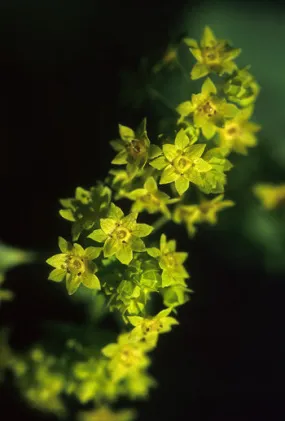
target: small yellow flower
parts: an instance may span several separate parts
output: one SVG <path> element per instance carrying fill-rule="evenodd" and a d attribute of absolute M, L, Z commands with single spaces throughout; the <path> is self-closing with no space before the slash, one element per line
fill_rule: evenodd
<path fill-rule="evenodd" d="M 226 40 L 217 40 L 214 34 L 210 28 L 206 25 L 200 44 L 195 40 L 187 38 L 183 40 L 190 48 L 191 52 L 197 61 L 191 72 L 191 77 L 193 80 L 198 79 L 207 75 L 212 71 L 221 75 L 225 73 L 231 74 L 237 67 L 233 60 L 241 53 L 241 49 L 232 48 Z"/>
<path fill-rule="evenodd" d="M 267 183 L 260 183 L 262 184 L 258 184 L 253 188 L 254 193 L 262 203 L 265 208 L 271 210 L 275 208 L 280 205 L 285 203 L 285 184 L 276 185 Z"/>
<path fill-rule="evenodd" d="M 256 146 L 257 140 L 255 133 L 260 130 L 260 126 L 252 122 L 249 122 L 248 120 L 252 114 L 253 110 L 252 106 L 239 111 L 235 117 L 231 121 L 226 121 L 224 127 L 218 129 L 220 141 L 220 146 L 227 148 L 241 154 L 247 154 L 247 148 Z"/>

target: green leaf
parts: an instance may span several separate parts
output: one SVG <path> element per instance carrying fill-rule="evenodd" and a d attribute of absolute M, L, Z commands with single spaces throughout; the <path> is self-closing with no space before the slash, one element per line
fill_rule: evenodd
<path fill-rule="evenodd" d="M 133 235 L 139 237 L 145 237 L 149 235 L 153 230 L 153 227 L 149 226 L 151 225 L 140 223 L 138 223 L 133 231 Z"/>
<path fill-rule="evenodd" d="M 175 169 L 173 166 L 169 165 L 164 170 L 161 176 L 160 183 L 161 184 L 166 184 L 174 182 L 179 176 L 175 170 Z"/>
<path fill-rule="evenodd" d="M 61 209 L 59 212 L 60 216 L 66 220 L 73 222 L 75 221 L 75 220 L 72 210 L 68 209 Z"/>
<path fill-rule="evenodd" d="M 120 220 L 124 215 L 123 211 L 117 206 L 113 203 L 111 203 L 110 206 L 109 212 L 108 216 L 111 218 L 116 220 Z"/>
<path fill-rule="evenodd" d="M 71 249 L 70 245 L 63 237 L 59 237 L 58 239 L 58 243 L 59 249 L 60 249 L 62 253 L 66 253 L 67 251 Z"/>
<path fill-rule="evenodd" d="M 151 248 L 147 248 L 146 251 L 150 256 L 156 258 L 161 256 L 161 252 L 158 248 L 154 247 L 149 247 Z"/>
<path fill-rule="evenodd" d="M 102 349 L 102 351 L 101 351 L 104 356 L 111 358 L 117 353 L 118 349 L 118 345 L 114 343 L 110 344 L 109 344 Z"/>
<path fill-rule="evenodd" d="M 162 151 L 160 147 L 156 145 L 152 144 L 151 143 L 149 150 L 149 158 L 152 159 L 157 157 L 161 155 L 162 155 Z"/>
<path fill-rule="evenodd" d="M 66 254 L 60 253 L 62 254 L 57 254 L 47 259 L 46 262 L 47 263 L 52 266 L 56 268 L 60 268 L 64 263 L 65 265 L 66 258 Z"/>
<path fill-rule="evenodd" d="M 175 186 L 178 193 L 181 196 L 188 190 L 189 186 L 189 179 L 188 181 L 185 177 L 181 176 L 175 182 Z"/>
<path fill-rule="evenodd" d="M 191 102 L 190 101 L 186 101 L 186 102 L 181 103 L 176 109 L 179 114 L 184 117 L 185 116 L 187 116 L 193 112 L 193 107 Z"/>
<path fill-rule="evenodd" d="M 202 125 L 201 129 L 204 136 L 207 140 L 211 139 L 215 134 L 217 129 L 215 125 L 209 121 L 207 121 Z"/>
<path fill-rule="evenodd" d="M 204 151 L 206 146 L 206 144 L 195 144 L 190 146 L 186 156 L 190 159 L 192 160 L 198 158 L 200 158 Z"/>
<path fill-rule="evenodd" d="M 88 238 L 90 238 L 95 241 L 101 243 L 105 241 L 107 237 L 107 235 L 101 230 L 103 229 L 97 229 L 92 232 L 92 233 L 88 235 Z"/>
<path fill-rule="evenodd" d="M 196 161 L 195 162 L 195 169 L 200 172 L 206 172 L 212 169 L 212 166 L 206 161 L 201 158 L 200 158 Z"/>
<path fill-rule="evenodd" d="M 143 322 L 144 318 L 143 317 L 135 316 L 128 316 L 128 319 L 130 323 L 134 326 L 138 326 L 139 325 Z"/>
<path fill-rule="evenodd" d="M 73 275 L 68 278 L 66 278 L 66 285 L 69 296 L 70 295 L 74 294 L 78 288 L 81 282 L 81 277 L 74 275 Z"/>
<path fill-rule="evenodd" d="M 89 247 L 85 249 L 84 257 L 88 259 L 88 260 L 92 260 L 97 258 L 100 254 L 101 252 L 101 248 L 99 247 Z"/>
<path fill-rule="evenodd" d="M 122 141 L 118 140 L 114 140 L 110 141 L 110 143 L 112 147 L 116 152 L 120 152 L 123 148 L 124 150 L 124 143 L 123 145 Z"/>
<path fill-rule="evenodd" d="M 66 275 L 66 270 L 64 269 L 58 268 L 60 269 L 56 269 L 52 270 L 50 274 L 49 275 L 48 280 L 51 280 L 57 282 L 62 282 Z"/>
<path fill-rule="evenodd" d="M 111 162 L 112 164 L 117 165 L 123 165 L 127 164 L 127 152 L 124 148 L 124 150 L 121 150 L 114 158 Z"/>
<path fill-rule="evenodd" d="M 157 184 L 153 177 L 149 177 L 145 183 L 144 182 L 144 187 L 148 192 L 153 193 L 157 191 Z"/>
<path fill-rule="evenodd" d="M 106 242 L 105 240 L 103 251 L 104 249 L 104 257 L 109 257 L 113 255 L 117 252 L 119 247 L 119 243 L 117 239 L 113 238 L 107 238 Z"/>
<path fill-rule="evenodd" d="M 135 138 L 135 134 L 133 130 L 130 128 L 126 126 L 119 124 L 119 133 L 121 138 L 125 141 L 130 141 L 134 139 Z"/>
<path fill-rule="evenodd" d="M 175 145 L 169 144 L 165 144 L 162 146 L 163 152 L 168 161 L 172 162 L 175 158 L 177 155 L 177 149 Z"/>
<path fill-rule="evenodd" d="M 202 180 L 201 176 L 199 172 L 193 168 L 188 172 L 185 175 L 189 181 L 197 185 L 198 185 L 202 184 Z"/>
<path fill-rule="evenodd" d="M 164 156 L 160 156 L 162 157 L 159 157 L 150 162 L 150 164 L 152 167 L 157 169 L 160 170 L 166 167 L 168 163 Z"/>
<path fill-rule="evenodd" d="M 100 281 L 96 275 L 91 273 L 85 272 L 82 276 L 81 278 L 82 282 L 87 288 L 94 289 L 101 289 Z"/>
<path fill-rule="evenodd" d="M 189 138 L 185 132 L 184 129 L 180 129 L 175 138 L 175 143 L 176 147 L 183 151 L 189 144 Z"/>
<path fill-rule="evenodd" d="M 202 87 L 202 94 L 208 96 L 211 94 L 216 94 L 217 92 L 217 90 L 214 84 L 210 78 L 207 78 L 203 84 Z"/>
<path fill-rule="evenodd" d="M 124 264 L 127 265 L 130 263 L 133 258 L 133 253 L 130 245 L 128 244 L 123 244 L 121 248 L 116 252 L 116 256 L 119 261 Z"/>
<path fill-rule="evenodd" d="M 100 224 L 101 228 L 105 234 L 112 234 L 115 229 L 116 229 L 117 225 L 117 221 L 111 218 L 103 218 L 101 219 L 100 220 Z"/>
<path fill-rule="evenodd" d="M 131 245 L 132 250 L 137 252 L 141 252 L 145 250 L 145 245 L 142 239 L 138 237 L 132 237 L 130 245 Z"/>
<path fill-rule="evenodd" d="M 192 80 L 196 80 L 205 76 L 209 73 L 209 71 L 208 67 L 204 64 L 200 63 L 196 63 L 193 67 L 190 74 Z M 191 51 L 194 56 L 193 51 L 193 50 L 191 50 Z"/>

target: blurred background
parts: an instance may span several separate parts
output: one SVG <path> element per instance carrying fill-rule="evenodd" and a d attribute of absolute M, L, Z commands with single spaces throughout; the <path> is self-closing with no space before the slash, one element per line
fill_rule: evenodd
<path fill-rule="evenodd" d="M 69 236 L 69 225 L 59 217 L 59 198 L 71 197 L 77 185 L 87 188 L 106 176 L 113 154 L 108 142 L 117 137 L 117 123 L 135 127 L 144 115 L 148 120 L 150 138 L 155 137 L 172 107 L 189 98 L 191 92 L 179 70 L 162 70 L 155 82 L 158 90 L 167 102 L 149 90 L 149 66 L 160 60 L 169 45 L 173 45 L 184 35 L 198 39 L 207 23 L 220 38 L 229 39 L 244 51 L 237 62 L 240 66 L 248 64 L 262 87 L 253 119 L 263 127 L 257 148 L 250 150 L 248 157 L 235 156 L 233 160 L 235 167 L 229 174 L 226 197 L 235 201 L 237 205 L 221 214 L 217 227 L 201 226 L 195 239 L 190 240 L 182 227 L 170 226 L 167 233 L 176 237 L 180 248 L 189 252 L 190 287 L 195 291 L 190 302 L 178 310 L 180 325 L 162 339 L 154 354 L 151 371 L 160 384 L 148 401 L 134 405 L 139 410 L 139 421 L 165 420 L 222 421 L 284 420 L 285 286 L 285 216 L 282 210 L 270 212 L 264 210 L 252 193 L 252 186 L 257 182 L 285 182 L 285 85 L 284 76 L 285 6 L 276 2 L 230 1 L 161 1 L 67 1 L 1 0 L 0 68 L 1 94 L 0 134 L 2 145 L 0 172 L 2 188 L 0 239 L 6 244 L 36 252 L 40 257 L 35 264 L 18 267 L 8 272 L 4 286 L 15 292 L 15 299 L 10 303 L 0 303 L 1 324 L 12 329 L 11 344 L 20 352 L 42 338 L 42 321 L 69 322 L 84 327 L 86 316 L 82 304 L 69 299 L 64 289 L 46 281 L 49 269 L 43 260 L 57 250 L 57 236 Z M 50 420 L 56 419 L 31 410 L 21 399 L 12 382 L 8 380 L 1 389 L 1 412 L 8 414 L 11 419 Z"/>

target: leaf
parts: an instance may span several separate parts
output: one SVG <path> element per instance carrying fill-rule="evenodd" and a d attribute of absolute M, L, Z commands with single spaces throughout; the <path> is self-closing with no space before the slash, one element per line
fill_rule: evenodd
<path fill-rule="evenodd" d="M 163 152 L 168 161 L 172 162 L 175 158 L 177 155 L 177 149 L 175 145 L 169 144 L 165 144 L 162 146 Z"/>
<path fill-rule="evenodd" d="M 147 248 L 146 251 L 150 256 L 155 258 L 160 257 L 161 253 L 159 249 L 155 247 L 149 247 L 151 248 Z"/>
<path fill-rule="evenodd" d="M 189 180 L 187 180 L 184 176 L 180 176 L 175 182 L 175 187 L 179 195 L 181 196 L 188 190 L 189 186 Z"/>
<path fill-rule="evenodd" d="M 102 229 L 97 229 L 92 232 L 92 233 L 88 235 L 88 238 L 90 238 L 95 241 L 101 243 L 105 241 L 107 237 L 107 236 L 103 231 Z"/>
<path fill-rule="evenodd" d="M 143 317 L 135 316 L 128 316 L 128 319 L 131 324 L 136 327 L 137 326 L 141 324 L 142 324 L 142 323 L 144 319 Z"/>
<path fill-rule="evenodd" d="M 68 209 L 61 209 L 59 212 L 59 213 L 63 219 L 73 222 L 75 221 L 75 220 L 72 210 Z"/>
<path fill-rule="evenodd" d="M 202 179 L 200 174 L 197 170 L 193 169 L 190 169 L 192 170 L 188 172 L 185 175 L 189 181 L 197 185 L 203 184 L 202 183 Z"/>
<path fill-rule="evenodd" d="M 191 102 L 190 101 L 186 101 L 186 102 L 181 103 L 176 109 L 179 114 L 184 117 L 185 117 L 192 113 L 193 111 L 193 107 Z"/>
<path fill-rule="evenodd" d="M 66 253 L 67 251 L 71 249 L 70 245 L 63 237 L 59 237 L 58 239 L 58 243 L 59 249 L 60 249 L 62 253 Z"/>
<path fill-rule="evenodd" d="M 116 256 L 119 261 L 124 264 L 127 265 L 130 263 L 133 258 L 133 253 L 130 245 L 128 244 L 123 244 L 121 248 L 116 252 Z"/>
<path fill-rule="evenodd" d="M 162 157 L 159 157 L 150 162 L 150 164 L 152 167 L 157 169 L 160 170 L 166 167 L 168 163 L 167 162 L 164 156 L 160 156 Z"/>
<path fill-rule="evenodd" d="M 110 141 L 110 143 L 112 147 L 116 152 L 120 152 L 123 148 L 124 150 L 124 143 L 123 145 L 122 141 L 118 140 L 114 140 Z"/>
<path fill-rule="evenodd" d="M 85 272 L 81 277 L 82 283 L 87 287 L 91 289 L 96 289 L 100 290 L 101 288 L 100 282 L 97 276 L 96 275 L 91 273 Z"/>
<path fill-rule="evenodd" d="M 132 237 L 130 245 L 131 245 L 132 250 L 137 252 L 141 252 L 145 250 L 145 245 L 142 239 L 138 237 Z"/>
<path fill-rule="evenodd" d="M 160 147 L 156 145 L 152 144 L 151 143 L 149 150 L 149 158 L 152 159 L 157 157 L 161 155 L 162 155 L 162 151 Z"/>
<path fill-rule="evenodd" d="M 183 151 L 189 144 L 189 138 L 185 132 L 185 130 L 184 129 L 180 129 L 175 138 L 175 144 L 176 148 L 178 148 Z"/>
<path fill-rule="evenodd" d="M 78 288 L 81 282 L 81 277 L 74 275 L 73 275 L 68 278 L 66 278 L 66 285 L 69 296 L 70 295 L 74 294 Z"/>
<path fill-rule="evenodd" d="M 104 251 L 104 257 L 109 257 L 113 255 L 117 252 L 119 247 L 119 243 L 117 239 L 113 238 L 107 238 L 106 242 L 105 240 L 103 251 Z"/>
<path fill-rule="evenodd" d="M 88 259 L 88 260 L 92 260 L 97 258 L 100 254 L 102 249 L 99 247 L 87 247 L 85 250 L 84 257 Z"/>
<path fill-rule="evenodd" d="M 107 357 L 112 358 L 117 351 L 118 349 L 118 345 L 114 343 L 110 344 L 109 344 L 102 349 L 102 354 Z"/>
<path fill-rule="evenodd" d="M 100 220 L 100 224 L 101 228 L 106 235 L 111 234 L 112 234 L 115 229 L 116 229 L 117 225 L 117 221 L 111 218 L 103 218 L 101 219 Z"/>
<path fill-rule="evenodd" d="M 121 150 L 114 158 L 111 162 L 112 164 L 117 165 L 123 165 L 127 164 L 127 152 L 124 148 L 124 150 Z"/>
<path fill-rule="evenodd" d="M 187 155 L 186 153 L 187 158 L 191 159 L 192 160 L 196 159 L 201 157 L 205 149 L 206 145 L 207 144 L 194 144 L 196 145 L 191 145 L 187 151 Z"/>
<path fill-rule="evenodd" d="M 48 277 L 48 280 L 51 280 L 55 282 L 62 282 L 66 275 L 66 270 L 61 268 L 56 269 L 52 270 Z"/>
<path fill-rule="evenodd" d="M 157 184 L 154 178 L 153 177 L 149 177 L 144 184 L 144 187 L 148 192 L 153 193 L 157 191 Z"/>
<path fill-rule="evenodd" d="M 66 254 L 60 253 L 62 254 L 57 254 L 47 259 L 46 262 L 47 263 L 52 266 L 56 268 L 60 268 L 64 263 L 65 265 L 66 258 Z"/>
<path fill-rule="evenodd" d="M 217 90 L 214 84 L 210 78 L 207 78 L 203 84 L 202 87 L 202 94 L 208 96 L 211 94 L 216 94 L 217 92 Z"/>
<path fill-rule="evenodd" d="M 160 179 L 160 184 L 166 184 L 174 182 L 179 176 L 179 174 L 177 174 L 174 167 L 170 165 L 166 167 L 163 172 Z"/>
<path fill-rule="evenodd" d="M 121 138 L 125 141 L 130 141 L 134 139 L 135 138 L 135 134 L 133 130 L 130 128 L 126 126 L 119 124 L 119 133 Z"/>
<path fill-rule="evenodd" d="M 153 227 L 149 226 L 151 225 L 140 223 L 138 223 L 133 231 L 133 235 L 139 237 L 145 237 L 149 235 L 153 230 Z"/>
<path fill-rule="evenodd" d="M 199 157 L 197 161 L 195 161 L 195 169 L 199 172 L 206 172 L 212 169 L 212 166 L 206 161 Z"/>
<path fill-rule="evenodd" d="M 123 211 L 117 206 L 113 203 L 111 203 L 110 206 L 109 212 L 108 216 L 111 218 L 116 220 L 120 220 L 124 215 Z"/>
<path fill-rule="evenodd" d="M 205 121 L 201 127 L 202 132 L 204 136 L 207 140 L 211 139 L 215 134 L 217 130 L 215 125 L 209 121 Z"/>
<path fill-rule="evenodd" d="M 190 74 L 192 80 L 196 80 L 201 78 L 205 76 L 209 73 L 209 71 L 208 67 L 204 64 L 200 63 L 196 63 L 193 67 Z M 195 56 L 193 50 L 191 49 L 192 54 Z M 198 58 L 196 57 L 195 57 L 196 59 Z"/>

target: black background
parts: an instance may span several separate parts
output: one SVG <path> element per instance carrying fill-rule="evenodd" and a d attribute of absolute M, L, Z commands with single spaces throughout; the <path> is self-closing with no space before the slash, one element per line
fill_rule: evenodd
<path fill-rule="evenodd" d="M 179 30 L 179 23 L 185 9 L 192 9 L 195 17 L 195 7 L 203 2 L 159 1 L 152 3 L 140 1 L 99 1 L 71 2 L 67 1 L 21 2 L 2 1 L 0 49 L 1 112 L 0 119 L 1 156 L 0 170 L 2 191 L 1 208 L 1 241 L 48 255 L 55 250 L 57 235 L 67 236 L 69 227 L 58 215 L 58 198 L 72 195 L 77 185 L 88 187 L 107 174 L 113 154 L 108 144 L 109 140 L 117 136 L 117 122 L 135 127 L 141 118 L 146 115 L 150 121 L 150 126 L 155 124 L 147 106 L 140 110 L 124 107 L 120 104 L 121 74 L 124 69 L 136 69 L 142 56 L 158 57 Z M 150 401 L 137 405 L 141 420 L 213 420 L 217 421 L 284 420 L 284 398 L 284 286 L 257 266 L 240 264 L 238 255 L 234 266 L 223 259 L 223 249 L 234 246 L 234 241 L 213 243 L 207 230 L 201 230 L 200 236 L 190 243 L 183 230 L 172 228 L 172 232 L 178 239 L 180 247 L 190 251 L 191 287 L 196 291 L 191 301 L 179 311 L 180 326 L 163 339 L 153 358 L 153 372 L 159 383 L 159 388 L 152 392 Z M 71 306 L 64 292 L 59 296 L 52 283 L 45 282 L 48 271 L 46 265 L 40 263 L 33 266 L 17 268 L 8 274 L 8 281 L 16 293 L 15 301 L 2 307 L 2 322 L 14 328 L 13 344 L 22 350 L 41 337 L 41 321 L 46 319 L 85 322 L 80 307 Z M 38 420 L 44 418 L 27 408 L 12 388 L 7 386 L 2 395 L 1 413 L 7 412 L 10 419 L 23 419 Z"/>

